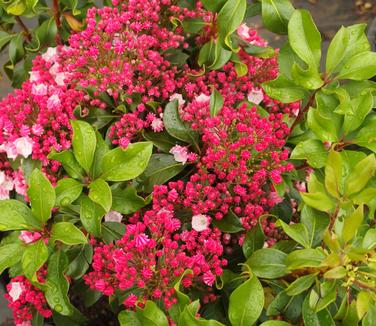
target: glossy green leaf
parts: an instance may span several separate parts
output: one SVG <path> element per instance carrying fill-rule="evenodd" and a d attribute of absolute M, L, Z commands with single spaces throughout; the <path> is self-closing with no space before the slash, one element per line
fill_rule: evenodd
<path fill-rule="evenodd" d="M 308 139 L 308 140 L 301 142 L 297 145 L 296 145 L 291 154 L 290 159 L 303 159 L 307 160 L 308 164 L 314 168 L 320 168 L 324 167 L 327 159 L 328 153 L 325 147 L 322 142 L 316 139 Z"/>
<path fill-rule="evenodd" d="M 197 318 L 196 315 L 198 313 L 200 302 L 199 304 L 199 300 L 197 300 L 191 303 L 192 304 L 187 305 L 180 316 L 178 325 L 181 326 L 223 326 L 225 325 L 215 320 L 206 320 L 202 318 Z"/>
<path fill-rule="evenodd" d="M 294 11 L 294 8 L 289 0 L 262 0 L 262 17 L 264 25 L 271 31 L 280 34 L 287 34 L 287 28 L 288 22 L 291 16 Z"/>
<path fill-rule="evenodd" d="M 119 313 L 118 318 L 119 322 L 121 326 L 143 326 L 142 320 L 139 318 L 137 313 L 133 311 L 124 310 Z"/>
<path fill-rule="evenodd" d="M 305 275 L 298 278 L 288 286 L 284 293 L 288 294 L 290 296 L 295 296 L 305 291 L 310 288 L 315 281 L 317 274 L 308 274 L 310 275 Z"/>
<path fill-rule="evenodd" d="M 77 120 L 73 120 L 71 123 L 73 131 L 73 137 L 72 141 L 73 151 L 75 157 L 77 161 L 84 169 L 88 174 L 93 162 L 96 146 L 96 137 L 95 132 L 92 126 L 88 123 L 84 121 Z"/>
<path fill-rule="evenodd" d="M 290 19 L 288 26 L 288 32 L 289 42 L 291 47 L 294 51 L 308 66 L 319 67 L 321 56 L 321 37 L 320 33 L 315 25 L 313 20 L 309 12 L 305 10 L 295 10 Z"/>
<path fill-rule="evenodd" d="M 18 263 L 21 259 L 23 253 L 25 249 L 25 247 L 21 245 L 21 243 L 17 242 L 19 243 L 13 243 L 2 245 L 0 247 L 0 275 L 2 274 L 4 270 Z"/>
<path fill-rule="evenodd" d="M 79 182 L 73 179 L 69 178 L 65 178 L 58 181 L 55 190 L 56 196 L 56 200 L 55 205 L 58 206 L 66 206 L 70 204 L 76 200 L 80 195 L 81 194 L 83 189 L 83 185 Z"/>
<path fill-rule="evenodd" d="M 350 112 L 346 112 L 344 119 L 343 129 L 345 134 L 355 130 L 360 127 L 366 117 L 373 108 L 373 98 L 371 92 L 361 95 L 353 99 L 349 105 L 354 111 L 350 110 Z"/>
<path fill-rule="evenodd" d="M 368 230 L 363 239 L 362 246 L 363 248 L 368 249 L 374 249 L 376 246 L 376 229 L 374 228 Z"/>
<path fill-rule="evenodd" d="M 303 99 L 306 95 L 305 91 L 302 87 L 298 86 L 293 82 L 282 76 L 280 76 L 276 79 L 262 84 L 263 88 L 269 97 L 276 99 L 284 103 L 289 103 L 297 101 Z"/>
<path fill-rule="evenodd" d="M 311 247 L 316 247 L 322 242 L 325 231 L 329 225 L 330 221 L 328 214 L 323 213 L 315 210 L 310 207 L 305 205 L 301 212 L 301 221 L 306 227 L 308 231 L 309 237 L 309 242 Z"/>
<path fill-rule="evenodd" d="M 186 33 L 197 33 L 201 30 L 204 29 L 202 28 L 208 24 L 201 18 L 191 18 L 189 19 L 184 19 L 182 23 L 183 28 Z"/>
<path fill-rule="evenodd" d="M 210 97 L 210 113 L 211 117 L 215 117 L 221 110 L 223 106 L 224 102 L 222 95 L 214 88 L 212 93 Z"/>
<path fill-rule="evenodd" d="M 363 212 L 363 206 L 359 206 L 356 210 L 344 219 L 344 222 L 342 230 L 342 238 L 345 243 L 349 242 L 355 235 L 363 221 L 364 217 Z"/>
<path fill-rule="evenodd" d="M 289 323 L 284 321 L 274 320 L 270 320 L 265 322 L 261 324 L 259 325 L 261 326 L 293 326 Z"/>
<path fill-rule="evenodd" d="M 97 138 L 96 147 L 94 158 L 91 170 L 92 178 L 96 179 L 103 173 L 102 168 L 102 161 L 105 154 L 110 150 L 108 145 L 103 139 L 99 132 L 97 130 L 96 135 L 96 140 Z"/>
<path fill-rule="evenodd" d="M 174 146 L 176 145 L 176 139 L 169 135 L 166 131 L 158 132 L 159 133 L 148 131 L 143 131 L 143 136 L 146 140 L 151 141 L 154 145 L 156 147 L 165 153 L 169 153 L 170 149 Z"/>
<path fill-rule="evenodd" d="M 14 34 L 10 34 L 4 31 L 0 31 L 0 50 L 10 42 L 16 35 Z"/>
<path fill-rule="evenodd" d="M 22 257 L 21 262 L 23 271 L 25 276 L 29 279 L 33 281 L 37 281 L 36 273 L 44 264 L 48 258 L 48 250 L 46 245 L 43 239 L 40 240 L 28 245 L 24 251 Z"/>
<path fill-rule="evenodd" d="M 152 301 L 148 300 L 145 305 L 142 311 L 142 315 L 143 323 L 142 325 L 147 326 L 167 326 L 170 324 L 169 323 L 166 316 L 162 310 Z"/>
<path fill-rule="evenodd" d="M 340 153 L 334 150 L 330 150 L 325 168 L 325 186 L 328 193 L 337 198 L 340 198 L 342 193 L 341 185 L 342 177 L 342 161 Z"/>
<path fill-rule="evenodd" d="M 364 80 L 372 78 L 376 75 L 376 52 L 363 52 L 358 54 L 357 54 L 347 60 L 342 68 L 339 73 L 337 78 L 341 79 Z"/>
<path fill-rule="evenodd" d="M 269 248 L 263 248 L 265 249 L 260 249 L 254 252 L 251 257 L 247 261 L 247 265 L 250 266 L 252 271 L 257 277 L 271 279 L 278 278 L 286 275 L 287 271 L 285 262 L 287 255 L 281 251 L 275 249 Z"/>
<path fill-rule="evenodd" d="M 31 210 L 34 216 L 44 224 L 51 216 L 51 211 L 55 204 L 56 199 L 55 190 L 51 183 L 43 173 L 39 169 L 35 169 L 29 178 L 29 187 L 27 193 L 30 200 L 31 206 Z"/>
<path fill-rule="evenodd" d="M 222 232 L 231 233 L 236 233 L 241 231 L 244 230 L 244 229 L 240 220 L 238 216 L 231 210 L 230 210 L 228 214 L 221 219 L 219 220 L 213 220 L 213 225 L 219 228 Z"/>
<path fill-rule="evenodd" d="M 258 223 L 249 231 L 248 231 L 244 239 L 243 243 L 242 248 L 244 255 L 247 259 L 257 250 L 263 248 L 265 240 L 265 236 L 262 228 L 260 223 Z"/>
<path fill-rule="evenodd" d="M 310 308 L 309 303 L 309 295 L 308 295 L 305 300 L 303 304 L 303 310 L 302 308 L 304 324 L 306 326 L 335 326 L 335 323 L 332 318 L 331 315 L 327 309 L 321 310 L 322 311 L 316 313 L 315 311 Z"/>
<path fill-rule="evenodd" d="M 376 162 L 374 154 L 371 154 L 359 162 L 355 166 L 351 172 L 347 177 L 345 183 L 345 194 L 349 196 L 350 195 L 358 192 L 363 189 L 374 174 L 376 170 Z"/>
<path fill-rule="evenodd" d="M 315 90 L 320 88 L 324 85 L 324 81 L 322 80 L 320 75 L 315 66 L 308 66 L 307 70 L 303 68 L 299 65 L 295 63 L 294 63 L 291 70 L 291 74 L 292 78 L 296 84 L 308 90 Z"/>
<path fill-rule="evenodd" d="M 348 45 L 349 44 L 350 34 L 348 29 L 342 26 L 336 34 L 332 40 L 329 46 L 326 61 L 326 71 L 329 73 L 336 70 L 336 68 L 341 62 L 345 56 Z"/>
<path fill-rule="evenodd" d="M 369 116 L 363 124 L 362 127 L 357 134 L 354 139 L 354 143 L 358 145 L 369 149 L 376 153 L 376 137 L 375 133 L 376 127 L 376 114 L 370 114 Z"/>
<path fill-rule="evenodd" d="M 85 235 L 73 224 L 69 222 L 59 222 L 54 224 L 53 225 L 51 231 L 51 236 L 50 241 L 54 243 L 55 241 L 59 241 L 65 243 L 63 244 L 72 245 L 85 244 L 87 243 L 87 239 Z"/>
<path fill-rule="evenodd" d="M 306 267 L 316 267 L 320 265 L 325 258 L 326 257 L 324 253 L 317 249 L 301 249 L 303 250 L 298 250 L 291 252 L 293 253 L 288 254 L 285 262 L 287 266 L 290 270 L 298 269 Z"/>
<path fill-rule="evenodd" d="M 26 205 L 21 202 L 16 200 L 11 199 L 9 200 L 0 200 L 0 231 L 20 230 L 33 229 L 31 228 L 41 229 L 41 223 L 35 219 L 30 209 Z"/>
<path fill-rule="evenodd" d="M 372 326 L 376 324 L 376 308 L 374 305 L 370 305 L 369 310 L 365 316 L 362 321 L 362 326 Z"/>
<path fill-rule="evenodd" d="M 130 180 L 140 175 L 146 168 L 152 153 L 153 145 L 151 142 L 139 142 L 130 144 L 128 146 L 125 150 L 119 147 L 112 150 L 106 153 L 103 158 L 102 165 L 103 173 L 101 177 L 106 180 L 111 181 L 125 181 Z"/>
<path fill-rule="evenodd" d="M 105 214 L 105 210 L 99 205 L 95 203 L 88 197 L 84 196 L 81 200 L 80 215 L 81 222 L 85 229 L 96 237 L 101 237 L 101 222 L 102 218 Z"/>
<path fill-rule="evenodd" d="M 69 283 L 64 274 L 68 266 L 68 259 L 65 253 L 59 250 L 53 253 L 50 258 L 48 264 L 46 283 L 45 297 L 50 307 L 54 310 L 60 314 L 65 316 L 69 316 L 73 314 L 74 309 L 70 302 L 68 297 Z"/>
<path fill-rule="evenodd" d="M 305 225 L 300 223 L 294 224 L 289 225 L 282 221 L 283 220 L 278 220 L 276 224 L 277 226 L 281 226 L 286 234 L 292 239 L 300 244 L 306 248 L 310 248 L 310 243 L 309 238 L 308 231 Z"/>
<path fill-rule="evenodd" d="M 222 7 L 226 2 L 228 0 L 201 0 L 202 5 L 203 3 L 204 8 L 212 12 L 219 12 Z"/>
<path fill-rule="evenodd" d="M 76 160 L 72 152 L 70 151 L 63 151 L 58 153 L 54 152 L 48 155 L 49 159 L 57 161 L 61 163 L 64 169 L 69 175 L 70 176 L 75 179 L 82 179 L 84 175 L 84 171 L 77 161 Z"/>
<path fill-rule="evenodd" d="M 150 199 L 145 199 L 137 194 L 136 190 L 133 186 L 129 186 L 124 189 L 119 188 L 119 187 L 111 189 L 112 193 L 112 209 L 123 214 L 130 214 L 135 212 L 147 205 L 150 201 Z"/>
<path fill-rule="evenodd" d="M 107 212 L 109 212 L 112 206 L 112 196 L 111 189 L 108 184 L 107 182 L 102 179 L 99 178 L 92 182 L 89 186 L 89 198 L 94 202 L 98 204 Z"/>
<path fill-rule="evenodd" d="M 229 304 L 229 309 L 228 313 L 230 322 L 234 326 L 245 326 L 252 325 L 256 322 L 260 315 L 262 311 L 264 304 L 264 293 L 263 288 L 260 282 L 254 274 L 253 276 L 235 289 L 231 294 Z"/>

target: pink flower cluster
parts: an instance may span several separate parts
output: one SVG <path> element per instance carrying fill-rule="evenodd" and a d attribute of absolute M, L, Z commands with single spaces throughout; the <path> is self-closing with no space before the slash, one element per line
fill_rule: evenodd
<path fill-rule="evenodd" d="M 13 310 L 13 315 L 16 326 L 31 326 L 31 321 L 33 317 L 33 313 L 37 312 L 44 317 L 48 318 L 52 316 L 52 312 L 48 306 L 46 300 L 42 291 L 34 286 L 23 276 L 14 277 L 7 286 L 8 293 L 4 295 L 8 302 L 8 307 Z M 39 273 L 38 277 L 40 282 L 43 282 L 45 275 Z"/>
<path fill-rule="evenodd" d="M 152 210 L 145 212 L 143 216 L 137 213 L 130 218 L 130 223 L 126 225 L 126 234 L 114 244 L 107 245 L 100 243 L 96 246 L 93 261 L 93 271 L 84 276 L 85 281 L 92 288 L 102 292 L 106 295 L 113 295 L 116 291 L 120 293 L 130 293 L 125 296 L 124 303 L 126 307 L 131 308 L 138 304 L 142 304 L 148 299 L 161 299 L 167 309 L 177 302 L 173 282 L 184 274 L 185 270 L 190 269 L 193 273 L 187 273 L 182 280 L 182 285 L 187 288 L 195 282 L 202 282 L 209 286 L 213 286 L 216 276 L 222 275 L 222 268 L 227 262 L 219 258 L 222 254 L 223 249 L 220 240 L 220 233 L 218 229 L 205 228 L 199 231 L 193 229 L 181 231 L 184 222 L 171 210 L 163 208 L 158 210 Z"/>

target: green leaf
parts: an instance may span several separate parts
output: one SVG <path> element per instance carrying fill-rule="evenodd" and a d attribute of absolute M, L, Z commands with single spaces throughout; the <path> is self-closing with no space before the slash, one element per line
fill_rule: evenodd
<path fill-rule="evenodd" d="M 286 77 L 280 76 L 276 79 L 262 84 L 262 86 L 265 91 L 270 98 L 276 99 L 284 103 L 289 103 L 297 101 L 305 98 L 306 94 L 305 90 L 301 87 L 296 85 L 294 82 L 289 80 Z"/>
<path fill-rule="evenodd" d="M 294 51 L 308 66 L 317 68 L 320 64 L 321 54 L 321 37 L 320 33 L 315 25 L 313 20 L 309 12 L 305 10 L 295 10 L 290 19 L 288 26 L 288 32 L 289 42 L 291 47 Z"/>
<path fill-rule="evenodd" d="M 342 193 L 341 185 L 342 177 L 342 161 L 340 153 L 334 150 L 330 150 L 325 168 L 325 186 L 328 193 L 337 198 L 340 198 Z"/>
<path fill-rule="evenodd" d="M 355 165 L 353 169 L 347 177 L 345 183 L 345 194 L 349 196 L 352 194 L 356 193 L 363 189 L 374 174 L 376 169 L 376 161 L 373 153 L 365 158 Z"/>
<path fill-rule="evenodd" d="M 328 153 L 325 147 L 322 142 L 316 139 L 309 139 L 299 143 L 294 149 L 291 154 L 290 159 L 305 159 L 311 167 L 316 168 L 320 168 L 324 167 L 327 160 Z"/>
<path fill-rule="evenodd" d="M 296 63 L 294 63 L 292 67 L 291 74 L 292 78 L 297 85 L 301 86 L 306 89 L 311 90 L 315 90 L 320 88 L 323 86 L 324 82 L 321 78 L 321 77 L 315 66 L 310 66 L 309 65 L 307 69 L 302 68 L 301 66 Z"/>
<path fill-rule="evenodd" d="M 23 271 L 25 276 L 29 279 L 33 281 L 37 281 L 36 273 L 44 264 L 48 258 L 48 250 L 46 245 L 43 239 L 42 239 L 28 245 L 24 251 L 22 257 L 21 262 Z"/>
<path fill-rule="evenodd" d="M 263 288 L 260 282 L 254 274 L 253 276 L 235 289 L 230 296 L 228 316 L 230 321 L 233 326 L 244 326 L 253 325 L 258 319 L 262 311 L 264 304 L 264 293 Z"/>
<path fill-rule="evenodd" d="M 254 252 L 251 257 L 247 260 L 246 264 L 251 267 L 252 272 L 258 277 L 263 278 L 272 279 L 281 277 L 285 275 L 287 271 L 285 262 L 287 255 L 281 251 L 275 249 L 269 248 L 263 248 L 265 249 L 260 249 Z"/>
<path fill-rule="evenodd" d="M 247 0 L 227 0 L 226 2 L 218 14 L 217 19 L 217 25 L 218 33 L 221 39 L 224 39 L 226 44 L 231 48 L 228 38 L 237 28 L 243 21 L 246 10 L 247 4 Z"/>
<path fill-rule="evenodd" d="M 60 314 L 65 316 L 69 316 L 73 314 L 74 308 L 71 304 L 68 297 L 69 283 L 65 277 L 64 273 L 68 266 L 68 259 L 65 253 L 59 250 L 53 253 L 50 258 L 48 264 L 48 269 L 47 273 L 46 284 L 45 297 L 50 307 L 54 310 Z"/>
<path fill-rule="evenodd" d="M 361 205 L 352 213 L 344 219 L 344 222 L 342 230 L 342 238 L 345 243 L 349 242 L 356 234 L 359 228 L 363 221 L 364 217 L 363 210 L 363 206 Z"/>
<path fill-rule="evenodd" d="M 111 189 L 107 183 L 107 182 L 102 179 L 96 179 L 96 180 L 92 182 L 89 186 L 89 195 L 88 195 L 91 200 L 96 203 L 103 207 L 103 209 L 107 212 L 109 212 L 112 206 L 112 196 Z"/>
<path fill-rule="evenodd" d="M 292 283 L 289 285 L 285 291 L 285 293 L 289 295 L 290 296 L 295 296 L 305 291 L 311 287 L 314 282 L 316 278 L 317 274 L 308 274 L 310 275 L 305 275 L 298 278 Z"/>
<path fill-rule="evenodd" d="M 56 199 L 55 190 L 45 175 L 39 170 L 36 168 L 30 176 L 29 181 L 29 187 L 27 193 L 29 197 L 31 206 L 31 210 L 34 216 L 38 218 L 43 224 L 49 219 L 51 215 L 51 211 L 55 204 Z"/>
<path fill-rule="evenodd" d="M 7 13 L 10 14 L 17 16 L 21 16 L 25 11 L 27 8 L 25 2 L 21 0 L 14 0 L 16 1 L 12 1 L 6 8 Z"/>
<path fill-rule="evenodd" d="M 212 93 L 210 97 L 210 113 L 211 117 L 215 117 L 221 110 L 223 106 L 224 102 L 222 95 L 214 88 Z"/>
<path fill-rule="evenodd" d="M 215 12 L 219 12 L 223 6 L 226 2 L 228 0 L 201 0 L 202 5 L 203 3 L 204 8 L 208 10 L 208 11 Z"/>
<path fill-rule="evenodd" d="M 294 251 L 289 254 L 288 255 L 285 262 L 287 266 L 290 270 L 298 269 L 306 267 L 316 267 L 320 265 L 325 258 L 326 257 L 324 253 L 317 249 L 301 249 L 303 250 L 298 250 Z"/>
<path fill-rule="evenodd" d="M 241 231 L 244 230 L 244 229 L 240 220 L 238 216 L 231 210 L 230 210 L 228 214 L 221 219 L 219 220 L 216 219 L 212 222 L 214 226 L 218 227 L 222 232 L 231 233 L 236 233 Z"/>
<path fill-rule="evenodd" d="M 195 317 L 198 312 L 199 308 L 199 300 L 196 300 L 190 304 L 185 307 L 181 315 L 180 316 L 178 325 L 181 326 L 224 326 L 223 324 L 215 320 L 206 320 L 202 318 L 199 318 Z"/>
<path fill-rule="evenodd" d="M 143 321 L 142 325 L 147 326 L 168 326 L 169 324 L 166 316 L 162 310 L 152 301 L 148 300 L 145 305 L 144 309 L 142 311 L 142 317 Z"/>
<path fill-rule="evenodd" d="M 371 114 L 370 113 L 369 118 L 368 117 L 362 127 L 355 137 L 354 142 L 354 143 L 358 145 L 369 149 L 376 153 L 376 136 L 375 132 L 376 128 L 376 114 Z"/>
<path fill-rule="evenodd" d="M 10 34 L 4 31 L 0 31 L 0 50 L 10 42 L 16 35 L 14 34 Z"/>
<path fill-rule="evenodd" d="M 335 71 L 336 68 L 341 62 L 345 56 L 346 52 L 349 42 L 350 37 L 349 30 L 342 26 L 336 34 L 332 40 L 329 46 L 327 55 L 326 64 L 326 72 L 331 73 L 329 72 Z"/>
<path fill-rule="evenodd" d="M 331 198 L 330 198 L 323 192 L 316 192 L 314 193 L 300 193 L 301 196 L 304 202 L 308 205 L 320 211 L 326 212 L 331 211 L 334 207 L 335 205 Z"/>
<path fill-rule="evenodd" d="M 85 196 L 81 198 L 80 216 L 81 222 L 85 229 L 96 237 L 101 237 L 101 222 L 102 218 L 105 214 L 105 210 L 99 205 L 95 203 L 87 197 Z"/>
<path fill-rule="evenodd" d="M 163 152 L 165 153 L 169 153 L 170 149 L 174 146 L 176 145 L 176 139 L 170 136 L 166 131 L 158 132 L 159 133 L 148 131 L 144 131 L 143 133 L 143 137 L 147 140 L 152 142 L 155 146 Z"/>
<path fill-rule="evenodd" d="M 152 193 L 154 185 L 158 185 L 163 184 L 183 171 L 185 166 L 179 162 L 176 162 L 173 156 L 169 154 L 153 154 L 150 159 L 149 163 L 143 174 L 139 177 L 140 187 L 143 192 Z"/>
<path fill-rule="evenodd" d="M 84 171 L 80 165 L 79 165 L 71 151 L 63 151 L 58 153 L 54 152 L 48 155 L 48 158 L 56 161 L 61 162 L 64 169 L 69 175 L 70 176 L 75 179 L 82 179 L 84 174 Z"/>
<path fill-rule="evenodd" d="M 103 233 L 102 237 L 104 241 L 108 244 L 120 239 L 121 239 L 125 232 L 126 227 L 125 224 L 116 222 L 104 222 L 102 225 L 102 233 Z"/>
<path fill-rule="evenodd" d="M 184 19 L 182 23 L 183 28 L 186 33 L 197 33 L 203 29 L 203 27 L 207 25 L 209 23 L 207 23 L 201 18 L 191 18 L 187 19 Z"/>
<path fill-rule="evenodd" d="M 369 310 L 365 316 L 362 321 L 362 326 L 372 326 L 376 324 L 376 308 L 374 305 L 370 305 Z"/>
<path fill-rule="evenodd" d="M 125 181 L 130 180 L 140 175 L 146 168 L 152 153 L 153 145 L 151 142 L 140 142 L 129 144 L 127 148 L 124 150 L 119 147 L 108 152 L 103 156 L 102 167 L 103 171 L 102 178 L 109 181 Z"/>
<path fill-rule="evenodd" d="M 330 221 L 329 217 L 327 214 L 316 211 L 309 207 L 305 205 L 301 212 L 301 221 L 306 227 L 308 231 L 310 247 L 316 247 L 322 242 L 325 231 L 329 225 Z"/>
<path fill-rule="evenodd" d="M 85 235 L 73 224 L 69 222 L 60 222 L 53 224 L 51 231 L 51 236 L 50 240 L 53 244 L 56 241 L 60 241 L 64 243 L 65 244 L 72 246 L 72 245 L 85 244 L 87 243 L 87 239 Z"/>
<path fill-rule="evenodd" d="M 284 321 L 274 320 L 270 320 L 265 322 L 264 322 L 259 326 L 292 326 L 291 324 Z"/>
<path fill-rule="evenodd" d="M 20 242 L 16 243 L 12 243 L 0 246 L 0 275 L 2 274 L 4 270 L 16 264 L 20 261 L 25 248 L 26 247 L 22 246 Z"/>
<path fill-rule="evenodd" d="M 372 78 L 376 75 L 376 52 L 362 52 L 350 58 L 346 61 L 341 69 L 337 78 L 341 79 L 364 80 Z"/>
<path fill-rule="evenodd" d="M 251 44 L 246 44 L 248 45 L 244 47 L 245 52 L 252 55 L 253 56 L 261 58 L 271 58 L 275 56 L 276 56 L 276 54 L 275 50 L 271 47 L 268 46 L 264 47 Z"/>
<path fill-rule="evenodd" d="M 262 0 L 262 17 L 264 25 L 271 31 L 275 33 L 282 34 L 287 34 L 287 28 L 288 22 L 291 16 L 294 11 L 294 8 L 289 0 Z"/>
<path fill-rule="evenodd" d="M 242 248 L 244 255 L 247 259 L 257 250 L 263 248 L 265 240 L 265 236 L 262 228 L 260 223 L 258 223 L 249 231 L 248 231 L 244 239 L 243 243 Z"/>
<path fill-rule="evenodd" d="M 71 277 L 75 280 L 81 279 L 83 275 L 87 272 L 89 268 L 89 264 L 92 262 L 93 250 L 92 246 L 90 244 L 86 244 L 78 247 L 71 248 L 68 252 L 70 262 L 66 272 L 67 275 Z M 89 300 L 85 295 L 90 296 L 91 293 L 94 296 L 96 292 L 88 290 L 85 294 L 84 300 L 86 306 L 86 300 Z M 73 251 L 74 255 L 71 255 Z"/>
<path fill-rule="evenodd" d="M 70 204 L 76 200 L 81 194 L 83 189 L 83 187 L 81 183 L 73 179 L 69 178 L 65 178 L 58 181 L 55 190 L 56 196 L 56 200 L 55 205 L 58 206 L 66 206 Z"/>
<path fill-rule="evenodd" d="M 137 313 L 133 311 L 129 311 L 126 310 L 119 312 L 118 319 L 121 326 L 143 326 L 143 324 L 139 317 Z"/>
<path fill-rule="evenodd" d="M 360 127 L 366 117 L 373 108 L 373 97 L 370 91 L 364 95 L 359 96 L 351 101 L 350 107 L 354 108 L 355 113 L 351 111 L 344 115 L 344 120 L 343 129 L 345 134 L 355 130 Z"/>
<path fill-rule="evenodd" d="M 279 219 L 276 224 L 278 226 L 282 226 L 283 229 L 286 234 L 295 241 L 302 245 L 306 248 L 310 248 L 310 245 L 308 231 L 305 225 L 300 223 L 294 224 L 289 225 Z"/>
<path fill-rule="evenodd" d="M 107 144 L 103 139 L 99 132 L 97 130 L 96 134 L 97 144 L 96 142 L 96 147 L 93 164 L 91 170 L 91 172 L 93 179 L 96 179 L 103 173 L 102 168 L 102 161 L 105 154 L 110 150 L 108 145 Z"/>
<path fill-rule="evenodd" d="M 304 300 L 302 312 L 303 314 L 304 325 L 307 326 L 335 326 L 335 323 L 332 318 L 331 315 L 327 309 L 324 309 L 317 313 L 309 307 L 309 295 L 307 295 L 305 300 Z"/>
<path fill-rule="evenodd" d="M 88 123 L 84 121 L 77 120 L 73 120 L 71 123 L 73 131 L 73 137 L 72 141 L 73 151 L 75 157 L 77 161 L 84 169 L 88 174 L 93 162 L 96 146 L 96 135 L 94 130 L 92 126 Z"/>
<path fill-rule="evenodd" d="M 9 54 L 9 58 L 11 62 L 12 66 L 12 69 L 14 69 L 15 65 L 23 59 L 25 54 L 24 45 L 23 33 L 21 32 L 22 33 L 18 33 L 15 37 L 11 39 L 8 50 Z"/>
<path fill-rule="evenodd" d="M 196 144 L 197 148 L 198 137 L 197 133 L 192 130 L 184 124 L 180 117 L 178 107 L 178 101 L 174 100 L 168 104 L 165 108 L 163 116 L 164 125 L 168 133 L 172 136 L 187 143 L 192 144 Z"/>
<path fill-rule="evenodd" d="M 36 228 L 37 229 L 41 229 L 41 225 L 39 221 L 35 220 L 30 209 L 26 205 L 21 202 L 16 200 L 11 199 L 9 200 L 0 200 L 0 231 L 21 230 Z"/>
<path fill-rule="evenodd" d="M 129 186 L 125 189 L 117 188 L 112 188 L 112 209 L 123 214 L 130 214 L 135 212 L 147 205 L 149 203 L 149 199 L 145 199 L 137 194 L 136 190 L 133 186 Z"/>
<path fill-rule="evenodd" d="M 362 246 L 363 248 L 368 249 L 374 249 L 376 246 L 376 229 L 373 228 L 368 230 L 363 239 Z M 0 256 L 1 258 L 1 254 Z M 1 275 L 1 271 L 0 273 Z"/>

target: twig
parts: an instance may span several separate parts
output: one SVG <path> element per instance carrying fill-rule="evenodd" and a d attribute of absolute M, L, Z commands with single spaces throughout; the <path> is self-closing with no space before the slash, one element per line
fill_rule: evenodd
<path fill-rule="evenodd" d="M 55 38 L 57 45 L 63 44 L 62 43 L 61 37 L 59 31 L 61 27 L 60 15 L 59 8 L 58 0 L 53 0 L 53 12 L 56 25 L 57 29 L 57 33 Z"/>
<path fill-rule="evenodd" d="M 23 22 L 19 16 L 16 16 L 15 18 L 18 24 L 19 24 L 23 31 L 26 39 L 29 42 L 31 42 L 32 39 L 31 36 L 29 29 L 27 27 Z"/>

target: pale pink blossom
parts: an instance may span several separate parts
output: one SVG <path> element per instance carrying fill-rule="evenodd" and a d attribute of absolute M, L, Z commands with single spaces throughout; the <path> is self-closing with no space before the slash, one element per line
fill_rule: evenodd
<path fill-rule="evenodd" d="M 155 117 L 151 123 L 151 127 L 154 132 L 159 132 L 163 131 L 164 127 L 164 123 L 163 123 L 162 119 Z"/>
<path fill-rule="evenodd" d="M 39 71 L 31 71 L 30 73 L 29 71 L 30 77 L 31 78 L 29 78 L 31 82 L 38 82 L 40 79 L 41 78 L 40 75 Z"/>
<path fill-rule="evenodd" d="M 41 234 L 39 232 L 21 231 L 20 236 L 19 234 L 19 239 L 25 243 L 25 244 L 29 244 L 34 242 L 40 239 L 41 238 Z"/>
<path fill-rule="evenodd" d="M 12 282 L 11 284 L 11 288 L 9 292 L 10 297 L 12 298 L 13 302 L 18 300 L 22 293 L 24 289 L 23 290 L 23 285 L 19 282 Z"/>
<path fill-rule="evenodd" d="M 194 215 L 192 218 L 192 229 L 198 232 L 200 232 L 208 229 L 210 223 L 210 219 L 207 215 L 201 214 L 197 214 L 199 215 Z"/>
<path fill-rule="evenodd" d="M 237 33 L 241 38 L 245 40 L 249 38 L 249 30 L 250 30 L 248 26 L 244 23 L 237 28 Z"/>
<path fill-rule="evenodd" d="M 41 56 L 46 62 L 52 62 L 56 61 L 57 57 L 57 49 L 58 48 L 54 47 L 55 48 L 49 47 L 45 53 Z"/>
<path fill-rule="evenodd" d="M 60 68 L 60 64 L 56 62 L 57 63 L 55 63 L 51 66 L 49 70 L 50 74 L 54 76 L 59 72 Z"/>
<path fill-rule="evenodd" d="M 7 158 L 15 160 L 14 159 L 18 156 L 17 149 L 14 143 L 9 143 L 10 142 L 0 145 L 0 152 L 6 152 Z"/>
<path fill-rule="evenodd" d="M 116 211 L 112 210 L 106 214 L 104 218 L 106 222 L 116 222 L 120 223 L 121 222 L 123 217 L 122 214 Z"/>
<path fill-rule="evenodd" d="M 55 79 L 56 84 L 60 86 L 64 86 L 65 84 L 65 79 L 67 79 L 67 74 L 63 72 L 59 72 L 61 73 L 57 73 L 54 79 Z"/>
<path fill-rule="evenodd" d="M 53 109 L 57 108 L 60 104 L 61 102 L 59 96 L 56 94 L 54 94 L 50 96 L 47 101 L 47 108 L 49 109 Z"/>
<path fill-rule="evenodd" d="M 253 103 L 257 105 L 261 103 L 263 100 L 264 95 L 263 94 L 262 90 L 258 88 L 254 88 L 248 95 L 247 97 L 248 101 Z"/>
<path fill-rule="evenodd" d="M 215 277 L 211 271 L 208 271 L 204 273 L 203 277 L 203 281 L 206 285 L 211 286 L 213 285 L 215 281 Z"/>
<path fill-rule="evenodd" d="M 9 194 L 11 190 L 13 190 L 14 185 L 13 184 L 12 179 L 5 174 L 4 171 L 0 171 L 0 200 L 9 199 Z"/>
<path fill-rule="evenodd" d="M 280 197 L 277 192 L 271 192 L 269 196 L 270 202 L 271 200 L 271 205 L 276 205 L 280 203 L 284 200 L 283 197 Z"/>
<path fill-rule="evenodd" d="M 33 146 L 33 142 L 31 138 L 27 137 L 20 137 L 14 141 L 14 145 L 15 145 L 17 151 L 17 155 L 21 155 L 25 158 L 26 158 L 31 155 Z"/>
<path fill-rule="evenodd" d="M 178 145 L 176 145 L 170 149 L 170 153 L 174 155 L 175 162 L 176 161 L 182 163 L 183 165 L 187 162 L 189 153 L 186 147 Z"/>
<path fill-rule="evenodd" d="M 203 93 L 200 94 L 200 95 L 195 98 L 195 101 L 199 103 L 203 103 L 211 101 L 210 100 L 210 96 L 208 96 Z"/>
<path fill-rule="evenodd" d="M 177 101 L 178 99 L 178 103 L 179 107 L 182 107 L 185 103 L 186 102 L 183 98 L 181 94 L 177 93 L 174 94 L 169 97 L 170 101 L 172 101 L 176 99 Z"/>
<path fill-rule="evenodd" d="M 300 192 L 306 192 L 306 183 L 304 182 L 296 182 L 295 185 L 296 189 Z"/>
<path fill-rule="evenodd" d="M 32 94 L 36 96 L 43 96 L 47 94 L 48 89 L 47 85 L 42 83 L 43 84 L 33 84 L 32 89 Z"/>

